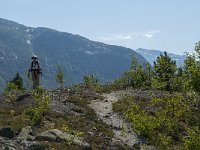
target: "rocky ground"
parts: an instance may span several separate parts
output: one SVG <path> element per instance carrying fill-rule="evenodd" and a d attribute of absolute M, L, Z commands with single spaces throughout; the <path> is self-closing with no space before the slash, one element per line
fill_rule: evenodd
<path fill-rule="evenodd" d="M 133 131 L 129 123 L 126 122 L 121 115 L 112 110 L 112 103 L 118 100 L 122 94 L 131 94 L 138 98 L 147 98 L 151 95 L 152 91 L 132 90 L 128 90 L 110 93 L 108 94 L 100 94 L 88 89 L 70 88 L 61 90 L 55 90 L 47 92 L 50 97 L 50 107 L 48 111 L 44 116 L 39 126 L 34 126 L 30 124 L 30 120 L 24 113 L 24 109 L 35 104 L 35 100 L 31 99 L 31 94 L 27 93 L 17 96 L 13 102 L 5 101 L 7 95 L 1 94 L 0 97 L 0 150 L 21 150 L 28 149 L 26 150 L 61 149 L 154 149 L 150 146 L 144 146 L 145 144 Z M 157 95 L 162 94 L 157 91 Z"/>
<path fill-rule="evenodd" d="M 143 140 L 135 134 L 133 128 L 132 128 L 130 123 L 125 120 L 122 115 L 113 111 L 112 104 L 118 101 L 121 97 L 121 96 L 126 95 L 128 94 L 140 99 L 141 98 L 146 98 L 149 93 L 150 92 L 148 92 L 141 94 L 141 91 L 139 90 L 126 90 L 124 91 L 120 91 L 114 92 L 107 94 L 103 94 L 104 98 L 104 100 L 95 100 L 93 101 L 89 104 L 91 108 L 93 108 L 98 117 L 105 123 L 112 127 L 113 132 L 114 134 L 111 142 L 114 144 L 125 145 L 126 145 L 131 149 L 139 149 L 143 150 L 146 149 L 151 150 L 155 149 L 154 147 L 146 145 L 145 140 Z M 139 94 L 140 92 L 140 96 Z"/>
<path fill-rule="evenodd" d="M 105 99 L 102 101 L 94 100 L 90 105 L 95 111 L 98 117 L 101 119 L 107 124 L 112 127 L 114 135 L 112 139 L 112 143 L 117 143 L 121 145 L 129 145 L 127 146 L 132 147 L 136 144 L 140 143 L 140 140 L 134 132 L 130 125 L 131 124 L 126 123 L 122 116 L 112 111 L 112 103 L 117 101 L 118 100 L 116 94 L 117 93 L 111 93 L 109 94 L 104 94 Z"/>

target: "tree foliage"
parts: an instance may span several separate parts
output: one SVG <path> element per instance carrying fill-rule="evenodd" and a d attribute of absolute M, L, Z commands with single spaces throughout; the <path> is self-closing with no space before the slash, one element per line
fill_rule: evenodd
<path fill-rule="evenodd" d="M 200 42 L 195 44 L 194 53 L 190 54 L 187 54 L 183 67 L 176 68 L 176 62 L 169 57 L 166 52 L 157 57 L 152 69 L 150 66 L 145 67 L 145 65 L 139 65 L 136 59 L 133 57 L 130 68 L 122 77 L 117 80 L 117 83 L 126 87 L 140 88 L 147 87 L 166 91 L 170 91 L 169 94 L 158 98 L 154 97 L 144 102 L 142 99 L 138 100 L 130 96 L 124 96 L 121 102 L 113 105 L 115 111 L 120 111 L 124 113 L 125 118 L 132 122 L 133 127 L 138 134 L 148 139 L 149 143 L 154 145 L 158 148 L 163 149 L 173 149 L 194 150 L 198 150 L 200 146 L 200 110 Z"/>
<path fill-rule="evenodd" d="M 121 111 L 124 113 L 125 118 L 131 122 L 135 132 L 141 136 L 145 137 L 149 143 L 161 149 L 186 149 L 193 150 L 193 149 L 197 150 L 199 146 L 199 138 L 200 140 L 199 132 L 200 122 L 199 118 L 200 112 L 196 110 L 200 105 L 196 104 L 200 102 L 199 96 L 194 93 L 188 93 L 184 95 L 180 93 L 175 93 L 171 94 L 164 95 L 160 98 L 154 96 L 149 100 L 141 100 L 139 101 L 132 96 L 128 95 L 123 96 L 121 100 L 113 104 L 114 110 Z"/>
<path fill-rule="evenodd" d="M 9 102 L 12 102 L 16 100 L 18 96 L 22 94 L 24 90 L 23 81 L 23 80 L 19 73 L 17 72 L 14 78 L 8 82 L 7 81 L 7 86 L 5 90 L 4 91 L 5 96 L 6 96 L 5 100 Z"/>
<path fill-rule="evenodd" d="M 49 97 L 46 93 L 44 88 L 40 87 L 36 88 L 38 89 L 33 90 L 31 94 L 32 98 L 36 101 L 36 104 L 35 105 L 30 107 L 25 110 L 25 114 L 29 115 L 31 123 L 34 125 L 38 125 L 41 122 L 42 118 L 42 117 L 48 109 L 49 107 Z"/>
<path fill-rule="evenodd" d="M 58 83 L 59 83 L 61 88 L 63 87 L 64 81 L 64 73 L 59 65 L 58 67 L 57 65 L 57 71 L 55 76 L 57 84 Z"/>
<path fill-rule="evenodd" d="M 176 71 L 176 62 L 171 59 L 167 54 L 165 51 L 163 56 L 163 54 L 160 54 L 160 55 L 154 63 L 154 73 L 155 71 L 154 82 L 157 83 L 153 85 L 156 87 L 156 85 L 159 89 L 163 89 L 168 91 L 172 91 L 173 89 L 174 80 Z"/>
<path fill-rule="evenodd" d="M 86 75 L 85 77 L 84 75 L 83 81 L 84 79 L 84 84 L 88 86 L 92 85 L 100 83 L 98 82 L 100 81 L 96 78 L 95 77 L 94 75 Z"/>
<path fill-rule="evenodd" d="M 20 74 L 17 72 L 15 76 L 14 76 L 12 80 L 10 80 L 7 84 L 7 88 L 6 89 L 7 91 L 11 91 L 12 89 L 19 90 L 24 90 L 23 81 L 23 80 Z"/>
<path fill-rule="evenodd" d="M 184 86 L 186 90 L 188 90 L 192 89 L 196 91 L 196 92 L 200 92 L 200 42 L 198 42 L 198 44 L 197 42 L 194 50 L 196 51 L 192 54 L 187 54 L 187 56 L 185 60 L 184 67 L 184 74 L 183 78 L 186 82 Z"/>
<path fill-rule="evenodd" d="M 115 79 L 115 83 L 121 85 L 119 86 L 126 87 L 141 88 L 150 87 L 151 85 L 152 73 L 152 69 L 149 63 L 141 65 L 142 64 L 139 64 L 135 56 L 133 54 L 131 61 L 130 69 L 124 73 L 121 77 L 116 80 Z"/>

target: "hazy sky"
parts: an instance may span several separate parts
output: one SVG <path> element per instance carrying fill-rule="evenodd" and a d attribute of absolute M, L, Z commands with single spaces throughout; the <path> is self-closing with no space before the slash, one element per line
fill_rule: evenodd
<path fill-rule="evenodd" d="M 92 40 L 100 41 L 105 43 L 125 46 L 133 49 L 140 48 L 154 49 L 167 50 L 165 51 L 181 54 L 186 51 L 192 51 L 196 42 L 200 40 L 200 0 L 0 0 L 0 18 L 16 21 L 27 26 L 38 27 L 47 27 L 62 31 L 68 32 L 86 37 Z"/>

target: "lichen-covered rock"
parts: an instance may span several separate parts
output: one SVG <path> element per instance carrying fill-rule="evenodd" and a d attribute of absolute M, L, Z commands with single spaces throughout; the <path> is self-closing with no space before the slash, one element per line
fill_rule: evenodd
<path fill-rule="evenodd" d="M 72 143 L 71 142 L 75 144 L 86 148 L 87 146 L 89 149 L 90 145 L 81 138 L 75 136 L 60 130 L 56 129 L 51 129 L 53 130 L 49 130 L 41 133 L 36 136 L 36 140 L 41 141 L 59 142 L 65 141 L 68 142 Z"/>
<path fill-rule="evenodd" d="M 35 142 L 30 141 L 22 140 L 24 141 L 19 141 L 15 139 L 11 140 L 13 139 L 3 138 L 5 137 L 0 137 L 0 150 L 45 150 L 45 146 L 43 146 L 43 145 L 39 143 L 34 141 Z"/>
<path fill-rule="evenodd" d="M 3 137 L 0 137 L 0 149 L 3 150 L 22 150 L 22 146 L 21 148 L 20 144 L 18 144 L 15 140 L 11 140 L 7 138 Z"/>
<path fill-rule="evenodd" d="M 21 145 L 23 145 L 24 149 L 25 150 L 45 150 L 45 148 L 42 144 L 35 142 L 27 141 L 23 141 Z"/>
<path fill-rule="evenodd" d="M 18 140 L 34 140 L 34 135 L 33 137 L 32 132 L 33 132 L 31 126 L 29 126 L 22 128 L 22 129 L 20 133 L 17 137 Z"/>

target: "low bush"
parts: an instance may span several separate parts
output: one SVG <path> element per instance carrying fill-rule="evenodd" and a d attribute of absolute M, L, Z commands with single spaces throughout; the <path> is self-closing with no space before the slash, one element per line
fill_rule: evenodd
<path fill-rule="evenodd" d="M 48 110 L 49 106 L 49 95 L 48 97 L 45 93 L 45 90 L 41 87 L 39 87 L 31 92 L 33 93 L 31 94 L 33 99 L 36 100 L 36 104 L 32 107 L 29 107 L 29 108 L 25 110 L 25 114 L 29 115 L 30 119 L 32 124 L 35 125 L 39 124 L 42 118 L 42 117 L 47 110 Z"/>

